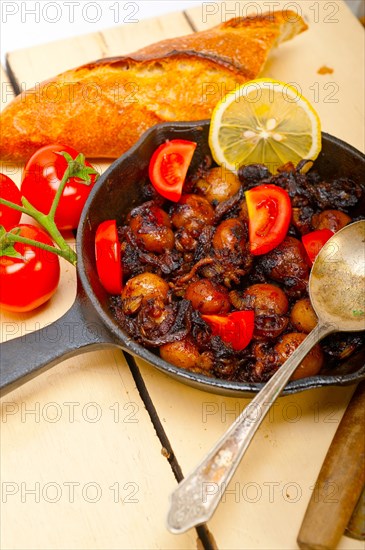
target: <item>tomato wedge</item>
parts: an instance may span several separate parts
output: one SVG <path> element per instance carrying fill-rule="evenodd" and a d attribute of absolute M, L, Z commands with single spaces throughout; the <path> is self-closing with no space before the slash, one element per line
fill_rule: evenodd
<path fill-rule="evenodd" d="M 191 162 L 197 143 L 185 140 L 175 139 L 176 140 L 167 141 L 158 147 L 152 156 L 149 166 L 149 177 L 152 184 L 159 194 L 175 203 L 181 198 L 183 186 L 189 166 Z"/>
<path fill-rule="evenodd" d="M 122 290 L 122 274 L 121 253 L 117 230 L 117 225 L 115 220 L 106 220 L 99 225 L 96 232 L 95 241 L 95 251 L 97 272 L 101 283 L 107 292 L 111 294 L 120 294 Z"/>
<path fill-rule="evenodd" d="M 262 255 L 276 248 L 284 239 L 287 233 L 291 220 L 292 210 L 290 198 L 288 194 L 284 189 L 272 184 L 265 184 L 253 188 L 245 192 L 249 219 L 249 230 L 250 250 L 252 255 Z"/>
<path fill-rule="evenodd" d="M 307 234 L 302 237 L 302 241 L 308 256 L 310 265 L 314 263 L 316 257 L 321 249 L 324 245 L 335 233 L 329 229 L 325 228 L 318 230 L 314 231 Z"/>
<path fill-rule="evenodd" d="M 231 345 L 234 350 L 239 351 L 247 347 L 252 338 L 254 330 L 254 311 L 250 310 L 232 312 L 227 315 L 201 315 L 202 318 L 208 323 L 212 330 L 213 335 L 217 335 L 226 343 Z"/>

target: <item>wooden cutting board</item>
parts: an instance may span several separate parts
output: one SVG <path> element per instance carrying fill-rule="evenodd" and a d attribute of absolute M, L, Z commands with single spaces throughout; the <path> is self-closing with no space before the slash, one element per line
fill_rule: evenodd
<path fill-rule="evenodd" d="M 91 353 L 64 362 L 1 400 L 1 547 L 5 549 L 152 549 L 191 549 L 209 546 L 203 533 L 198 543 L 196 530 L 174 537 L 165 528 L 168 496 L 177 483 L 146 408 L 151 411 L 150 399 L 183 472 L 191 470 L 247 403 L 247 399 L 221 397 L 186 387 L 139 361 L 139 370 L 147 391 L 141 394 L 132 375 L 121 354 L 117 350 Z M 354 388 L 319 389 L 280 399 L 264 423 L 231 483 L 225 498 L 208 527 L 219 549 L 292 549 L 321 464 Z M 265 75 L 294 83 L 318 110 L 325 130 L 364 150 L 364 35 L 361 26 L 341 1 L 322 2 L 302 0 L 289 4 L 303 14 L 309 25 L 309 31 L 280 47 L 267 65 Z M 261 2 L 208 2 L 184 13 L 177 13 L 55 43 L 9 53 L 7 74 L 1 71 L 1 109 L 11 97 L 10 76 L 16 89 L 29 87 L 64 70 L 97 58 L 127 53 L 154 41 L 213 26 L 225 18 L 261 9 Z M 60 288 L 49 303 L 34 314 L 2 315 L 1 338 L 6 340 L 48 325 L 70 308 L 76 292 L 75 271 L 63 263 Z M 22 168 L 7 162 L 0 169 L 19 182 Z M 361 542 L 343 537 L 339 549 L 362 549 Z M 323 75 L 317 71 L 325 65 L 333 71 Z M 279 2 L 268 2 L 268 7 L 280 9 Z M 336 498 L 335 490 L 330 488 L 328 498 Z M 50 328 L 50 346 L 54 336 Z"/>

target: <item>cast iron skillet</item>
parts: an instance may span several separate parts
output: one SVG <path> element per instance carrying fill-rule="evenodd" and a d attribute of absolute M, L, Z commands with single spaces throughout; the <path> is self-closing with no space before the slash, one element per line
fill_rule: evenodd
<path fill-rule="evenodd" d="M 146 179 L 149 160 L 154 150 L 167 139 L 188 139 L 198 143 L 191 167 L 192 171 L 209 152 L 208 141 L 209 120 L 186 123 L 165 123 L 152 128 L 125 154 L 113 163 L 101 177 L 92 191 L 83 211 L 77 235 L 78 270 L 78 290 L 75 302 L 69 311 L 53 324 L 40 330 L 2 344 L 0 349 L 1 354 L 0 386 L 2 394 L 9 392 L 59 362 L 82 352 L 114 346 L 145 360 L 155 367 L 178 380 L 200 389 L 225 395 L 247 396 L 260 390 L 262 383 L 240 383 L 211 378 L 175 367 L 135 342 L 118 326 L 108 308 L 108 296 L 100 284 L 95 270 L 94 237 L 98 224 L 107 219 L 115 219 L 119 222 L 123 222 L 128 212 L 141 202 L 139 191 L 140 184 Z M 342 141 L 327 134 L 323 134 L 323 148 L 314 168 L 324 177 L 351 175 L 354 180 L 363 183 L 365 168 L 365 157 L 361 153 Z M 328 373 L 290 382 L 283 393 L 287 394 L 328 385 L 346 385 L 355 383 L 365 378 L 365 350 Z"/>

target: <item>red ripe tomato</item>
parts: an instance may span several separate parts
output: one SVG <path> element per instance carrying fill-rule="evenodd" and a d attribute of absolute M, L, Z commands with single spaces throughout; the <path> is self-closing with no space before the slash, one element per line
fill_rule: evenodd
<path fill-rule="evenodd" d="M 57 288 L 60 275 L 59 257 L 52 253 L 33 246 L 21 243 L 14 243 L 14 249 L 21 254 L 22 258 L 5 256 L 0 256 L 0 307 L 5 310 L 17 312 L 25 312 L 33 310 L 46 302 L 53 295 Z M 20 236 L 38 241 L 53 246 L 52 240 L 44 231 L 35 226 L 24 224 L 20 224 Z"/>
<path fill-rule="evenodd" d="M 314 231 L 307 234 L 302 237 L 302 241 L 308 256 L 309 263 L 311 266 L 314 262 L 319 252 L 324 245 L 335 233 L 329 229 L 325 228 L 318 230 Z"/>
<path fill-rule="evenodd" d="M 187 172 L 197 145 L 195 142 L 185 140 L 175 139 L 176 140 L 167 141 L 158 147 L 152 156 L 149 166 L 149 177 L 153 186 L 158 192 L 162 196 L 174 202 L 178 202 L 181 197 L 183 187 Z"/>
<path fill-rule="evenodd" d="M 21 200 L 21 194 L 18 188 L 14 182 L 7 176 L 0 173 L 0 197 L 4 199 L 19 205 L 20 206 L 22 205 Z M 19 223 L 21 217 L 21 213 L 15 210 L 4 205 L 0 204 L 0 225 L 4 226 L 6 230 L 7 230 L 15 226 Z"/>
<path fill-rule="evenodd" d="M 272 184 L 265 184 L 253 188 L 245 192 L 249 219 L 249 230 L 250 250 L 252 255 L 261 255 L 266 253 L 277 247 L 284 239 L 287 233 L 291 219 L 292 209 L 289 195 L 284 189 Z"/>
<path fill-rule="evenodd" d="M 117 232 L 116 220 L 108 220 L 101 223 L 96 232 L 95 243 L 96 266 L 100 281 L 107 292 L 111 294 L 120 294 L 122 291 L 122 275 L 121 250 Z"/>
<path fill-rule="evenodd" d="M 247 347 L 252 338 L 254 330 L 254 320 L 255 316 L 253 310 L 249 310 L 245 311 L 238 311 L 230 313 L 227 315 L 202 315 L 202 318 L 208 323 L 212 330 L 213 335 L 219 336 L 225 343 L 230 344 L 235 351 L 240 351 Z"/>
<path fill-rule="evenodd" d="M 43 213 L 48 214 L 57 190 L 67 167 L 67 162 L 64 157 L 54 152 L 68 152 L 74 160 L 77 156 L 78 152 L 72 148 L 64 145 L 55 144 L 46 146 L 38 150 L 30 159 L 26 165 L 21 186 L 21 192 L 29 201 L 32 205 Z M 94 184 L 96 179 L 96 175 L 91 175 L 91 184 L 87 185 L 74 177 L 70 179 L 65 187 L 56 211 L 55 222 L 57 226 L 60 230 L 74 229 L 77 228 L 83 207 Z M 90 163 L 86 162 L 87 167 L 91 167 Z"/>

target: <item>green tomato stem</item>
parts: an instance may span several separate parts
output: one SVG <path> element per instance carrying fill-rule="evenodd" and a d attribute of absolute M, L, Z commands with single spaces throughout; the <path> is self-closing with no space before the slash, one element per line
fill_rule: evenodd
<path fill-rule="evenodd" d="M 72 168 L 69 164 L 63 176 L 52 203 L 50 210 L 47 217 L 50 221 L 54 222 L 57 207 L 63 192 L 68 180 L 71 176 L 72 170 Z"/>
<path fill-rule="evenodd" d="M 54 241 L 58 246 L 63 253 L 63 257 L 75 266 L 77 262 L 77 256 L 75 251 L 67 244 L 62 235 L 55 224 L 50 222 L 48 218 L 43 226 L 44 226 Z"/>
<path fill-rule="evenodd" d="M 62 193 L 62 189 L 60 194 L 57 193 L 53 202 L 52 207 L 48 215 L 43 214 L 33 207 L 29 201 L 23 197 L 22 201 L 28 212 L 49 234 L 53 240 L 64 253 L 64 257 L 74 265 L 76 265 L 76 254 L 66 242 L 56 225 L 54 221 L 54 214 L 50 215 L 54 204 L 55 204 L 54 212 L 55 212 Z M 63 188 L 68 178 L 68 176 L 63 184 Z M 63 178 L 59 188 L 61 188 L 64 178 Z M 67 169 L 65 173 L 66 175 Z"/>
<path fill-rule="evenodd" d="M 24 213 L 29 215 L 29 211 L 27 208 L 20 206 L 17 204 L 2 198 L 0 198 L 0 204 L 2 204 L 20 212 Z"/>
<path fill-rule="evenodd" d="M 50 245 L 31 239 L 10 233 L 7 233 L 4 237 L 8 243 L 11 242 L 16 242 L 29 245 L 55 254 L 65 258 L 70 261 L 65 255 L 64 251 L 60 250 L 60 249 Z M 73 264 L 76 265 L 76 262 Z"/>
<path fill-rule="evenodd" d="M 52 247 L 31 239 L 23 240 L 26 238 L 16 236 L 10 232 L 6 234 L 8 240 L 15 242 L 20 242 L 48 250 L 61 256 L 75 266 L 77 262 L 77 256 L 75 252 L 67 243 L 58 229 L 53 219 L 39 211 L 24 197 L 22 197 L 23 207 L 4 199 L 0 198 L 0 204 L 10 207 L 30 216 L 44 228 L 51 237 L 53 241 L 57 244 L 59 248 Z"/>

